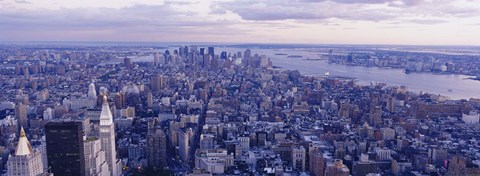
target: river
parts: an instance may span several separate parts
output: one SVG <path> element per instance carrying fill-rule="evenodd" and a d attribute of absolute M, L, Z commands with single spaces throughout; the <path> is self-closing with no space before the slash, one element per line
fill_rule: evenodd
<path fill-rule="evenodd" d="M 385 83 L 390 86 L 399 86 L 403 85 L 407 86 L 408 90 L 414 92 L 426 92 L 434 94 L 440 94 L 451 99 L 459 99 L 480 98 L 480 81 L 466 79 L 471 76 L 462 75 L 423 73 L 411 73 L 407 74 L 401 69 L 382 68 L 374 67 L 351 66 L 335 64 L 331 64 L 323 60 L 307 60 L 304 58 L 319 59 L 318 53 L 299 49 L 251 49 L 252 53 L 264 54 L 270 57 L 273 65 L 289 70 L 297 70 L 301 73 L 307 75 L 324 75 L 325 72 L 329 72 L 331 76 L 337 76 L 350 77 L 358 79 L 358 83 L 364 85 L 368 85 L 373 81 L 379 83 Z M 218 51 L 228 51 L 226 52 L 242 51 L 242 55 L 245 49 L 239 48 L 214 48 Z M 275 53 L 282 53 L 290 55 L 302 55 L 302 58 L 289 58 L 285 55 L 275 55 Z"/>
<path fill-rule="evenodd" d="M 256 53 L 261 55 L 264 54 L 271 58 L 272 64 L 286 70 L 297 70 L 302 74 L 306 75 L 321 76 L 326 72 L 330 72 L 330 76 L 338 76 L 354 78 L 358 79 L 358 84 L 364 85 L 368 85 L 372 82 L 381 83 L 385 83 L 389 86 L 399 86 L 406 85 L 409 91 L 418 93 L 421 92 L 434 94 L 438 94 L 449 97 L 451 99 L 459 99 L 480 98 L 480 81 L 466 79 L 471 76 L 461 75 L 426 73 L 412 73 L 406 74 L 403 69 L 382 68 L 376 67 L 351 66 L 335 64 L 331 64 L 323 60 L 306 60 L 306 58 L 314 59 L 318 59 L 320 53 L 306 49 L 254 49 L 251 49 L 252 56 Z M 223 50 L 232 54 L 240 51 L 243 55 L 244 48 L 220 47 L 215 47 L 215 54 L 219 55 Z M 150 56 L 133 59 L 133 62 L 152 61 L 154 56 Z M 288 58 L 287 55 L 299 55 L 304 56 L 301 58 Z M 286 55 L 275 55 L 275 53 L 288 54 Z M 175 48 L 169 48 L 171 52 Z M 159 50 L 156 52 L 162 52 L 165 50 Z"/>

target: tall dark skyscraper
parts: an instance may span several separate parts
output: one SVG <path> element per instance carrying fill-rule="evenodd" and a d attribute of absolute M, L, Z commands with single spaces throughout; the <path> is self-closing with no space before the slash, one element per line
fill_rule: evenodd
<path fill-rule="evenodd" d="M 166 166 L 166 137 L 164 132 L 160 129 L 154 129 L 149 131 L 147 135 L 147 164 L 152 167 L 157 168 L 161 168 Z"/>
<path fill-rule="evenodd" d="M 228 58 L 227 54 L 228 53 L 224 51 L 222 52 L 221 53 L 221 57 L 220 58 L 224 60 Z"/>
<path fill-rule="evenodd" d="M 127 68 L 131 68 L 132 67 L 132 63 L 130 58 L 126 57 L 124 59 L 124 66 Z"/>
<path fill-rule="evenodd" d="M 48 165 L 51 169 L 51 171 L 54 175 L 65 176 L 85 176 L 85 167 L 83 135 L 82 122 L 50 122 L 45 125 L 46 143 L 46 149 L 47 153 Z"/>
<path fill-rule="evenodd" d="M 212 58 L 216 57 L 215 56 L 214 47 L 208 47 L 208 53 L 211 57 Z"/>

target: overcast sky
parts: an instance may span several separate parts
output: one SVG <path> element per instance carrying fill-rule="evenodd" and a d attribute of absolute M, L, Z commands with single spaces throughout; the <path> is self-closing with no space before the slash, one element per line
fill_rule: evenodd
<path fill-rule="evenodd" d="M 246 43 L 300 43 L 323 44 L 397 44 L 450 45 L 480 45 L 480 0 L 0 0 L 0 41 L 123 41 L 156 42 L 223 42 Z"/>

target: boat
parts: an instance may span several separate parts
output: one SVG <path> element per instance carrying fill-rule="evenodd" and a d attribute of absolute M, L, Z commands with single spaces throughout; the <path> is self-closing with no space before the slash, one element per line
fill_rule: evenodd
<path fill-rule="evenodd" d="M 301 58 L 304 56 L 298 55 L 290 55 L 286 57 L 290 58 Z"/>

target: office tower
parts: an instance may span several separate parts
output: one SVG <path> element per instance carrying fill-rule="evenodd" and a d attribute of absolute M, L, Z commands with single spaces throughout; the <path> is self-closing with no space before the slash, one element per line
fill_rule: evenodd
<path fill-rule="evenodd" d="M 250 137 L 247 135 L 243 135 L 245 136 L 239 136 L 238 139 L 240 141 L 240 145 L 242 149 L 242 151 L 249 151 L 250 149 Z"/>
<path fill-rule="evenodd" d="M 45 125 L 46 144 L 47 150 L 47 161 L 52 173 L 55 175 L 82 176 L 86 175 L 85 174 L 85 157 L 84 153 L 83 130 L 81 122 L 50 122 Z"/>
<path fill-rule="evenodd" d="M 42 156 L 40 151 L 32 149 L 32 147 L 26 137 L 25 131 L 22 127 L 20 131 L 20 136 L 14 156 L 10 155 L 7 164 L 7 176 L 36 176 L 43 173 L 43 169 Z"/>
<path fill-rule="evenodd" d="M 190 128 L 182 128 L 180 129 L 179 130 L 178 136 L 179 150 L 179 155 L 181 159 L 185 162 L 188 162 L 190 158 L 189 151 L 190 153 L 191 142 L 193 135 L 193 130 Z"/>
<path fill-rule="evenodd" d="M 116 93 L 114 97 L 114 102 L 116 109 L 121 109 L 125 106 L 126 102 L 126 97 L 124 92 L 123 91 L 119 91 L 121 92 Z"/>
<path fill-rule="evenodd" d="M 200 48 L 199 55 L 199 63 L 202 67 L 206 67 L 205 56 L 206 52 L 205 54 L 205 48 Z"/>
<path fill-rule="evenodd" d="M 157 92 L 163 90 L 165 88 L 166 84 L 165 78 L 161 75 L 157 75 L 157 76 L 152 77 L 150 81 L 152 91 Z"/>
<path fill-rule="evenodd" d="M 91 138 L 87 138 L 84 142 L 85 160 L 85 171 L 86 175 L 102 176 L 106 176 L 111 175 L 107 162 L 106 163 L 105 153 L 101 148 L 101 141 L 97 138 L 93 137 L 89 137 Z"/>
<path fill-rule="evenodd" d="M 370 118 L 370 123 L 376 125 L 374 126 L 378 126 L 382 124 L 383 123 L 382 114 L 382 110 L 381 106 L 376 106 L 372 108 L 371 107 L 369 116 Z"/>
<path fill-rule="evenodd" d="M 117 158 L 115 142 L 115 130 L 113 121 L 113 117 L 111 113 L 110 109 L 106 95 L 104 95 L 103 98 L 103 103 L 101 112 L 100 117 L 100 125 L 99 127 L 100 131 L 99 135 L 102 143 L 102 149 L 106 154 L 106 159 L 112 176 L 117 176 L 121 174 L 120 162 Z"/>
<path fill-rule="evenodd" d="M 294 146 L 292 152 L 292 167 L 296 170 L 301 171 L 305 171 L 305 154 L 306 156 L 305 148 L 302 146 Z"/>
<path fill-rule="evenodd" d="M 154 61 L 153 62 L 154 66 L 158 66 L 160 61 L 160 54 L 157 52 L 155 52 L 154 55 Z"/>
<path fill-rule="evenodd" d="M 42 156 L 41 159 L 42 159 L 43 171 L 46 172 L 48 171 L 48 166 L 47 155 L 46 138 L 45 136 L 42 136 L 41 139 L 40 152 Z"/>
<path fill-rule="evenodd" d="M 256 136 L 257 142 L 256 142 L 258 146 L 264 146 L 266 145 L 267 137 L 267 132 L 261 131 L 260 132 L 256 132 Z"/>
<path fill-rule="evenodd" d="M 395 97 L 391 95 L 389 96 L 388 96 L 386 105 L 386 109 L 390 112 L 395 112 Z"/>
<path fill-rule="evenodd" d="M 97 99 L 97 94 L 95 86 L 93 82 L 89 84 L 88 90 L 88 94 L 87 94 L 89 99 Z"/>
<path fill-rule="evenodd" d="M 382 135 L 382 139 L 385 140 L 394 140 L 395 138 L 395 130 L 391 128 L 381 128 L 380 131 Z"/>
<path fill-rule="evenodd" d="M 267 67 L 271 66 L 271 63 L 270 58 L 269 58 L 265 55 L 261 55 L 260 58 L 260 67 Z"/>
<path fill-rule="evenodd" d="M 208 47 L 208 54 L 209 54 L 211 58 L 215 58 L 214 47 Z"/>
<path fill-rule="evenodd" d="M 224 141 L 225 145 L 225 149 L 226 149 L 228 154 L 234 156 L 234 158 L 241 156 L 241 150 L 240 146 L 239 141 L 235 140 L 230 140 L 228 141 Z"/>
<path fill-rule="evenodd" d="M 147 138 L 147 164 L 151 167 L 158 168 L 162 168 L 166 166 L 166 136 L 164 132 L 160 129 L 153 129 L 148 131 Z"/>
<path fill-rule="evenodd" d="M 436 165 L 443 166 L 445 161 L 448 157 L 448 152 L 447 150 L 442 148 L 443 147 L 439 147 L 435 148 L 429 148 L 428 151 L 429 163 Z"/>
<path fill-rule="evenodd" d="M 132 68 L 132 63 L 130 58 L 126 57 L 124 59 L 124 66 L 127 68 Z"/>
<path fill-rule="evenodd" d="M 147 107 L 150 108 L 153 106 L 153 96 L 151 92 L 148 92 L 147 95 Z"/>
<path fill-rule="evenodd" d="M 330 50 L 328 51 L 329 55 L 329 60 L 332 61 L 333 59 L 333 50 Z"/>
<path fill-rule="evenodd" d="M 354 61 L 355 59 L 355 54 L 354 53 L 350 53 L 347 57 L 347 62 L 351 62 L 350 63 Z"/>
<path fill-rule="evenodd" d="M 27 110 L 27 106 L 20 102 L 15 108 L 15 115 L 19 123 L 19 126 L 17 127 L 28 127 Z"/>
<path fill-rule="evenodd" d="M 20 89 L 19 89 L 16 96 L 15 95 L 15 99 L 14 103 L 18 104 L 19 103 L 23 103 L 21 104 L 28 105 L 29 103 L 29 95 L 23 94 L 23 91 Z"/>
<path fill-rule="evenodd" d="M 323 176 L 325 159 L 324 160 L 323 154 L 320 150 L 320 148 L 318 144 L 310 144 L 309 147 L 309 169 L 310 173 L 314 176 Z"/>
<path fill-rule="evenodd" d="M 49 120 L 53 119 L 54 115 L 53 113 L 53 109 L 49 107 L 43 112 L 43 119 L 48 121 Z"/>
<path fill-rule="evenodd" d="M 213 58 L 210 63 L 210 70 L 212 71 L 216 71 L 219 67 L 219 59 L 215 58 Z"/>
<path fill-rule="evenodd" d="M 184 50 L 182 52 L 182 56 L 187 57 L 189 52 L 188 46 L 184 46 L 184 47 L 180 49 Z"/>
<path fill-rule="evenodd" d="M 227 53 L 228 52 L 223 51 L 222 53 L 221 51 L 220 59 L 224 60 L 228 58 Z"/>
<path fill-rule="evenodd" d="M 243 57 L 245 59 L 249 59 L 251 56 L 251 50 L 250 49 L 246 49 L 244 52 Z"/>

